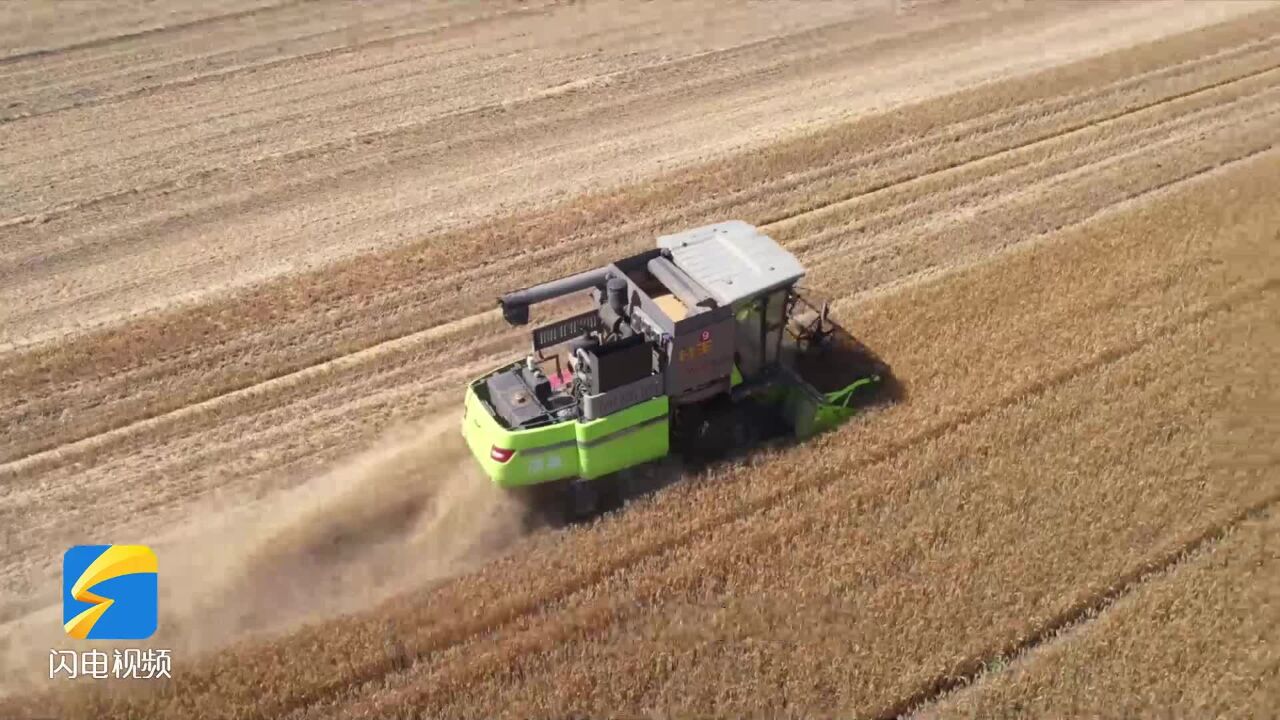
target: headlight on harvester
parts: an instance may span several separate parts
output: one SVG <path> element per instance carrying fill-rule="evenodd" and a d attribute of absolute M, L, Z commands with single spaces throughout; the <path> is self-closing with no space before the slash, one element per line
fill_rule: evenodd
<path fill-rule="evenodd" d="M 503 448 L 502 448 L 495 445 L 491 447 L 490 454 L 490 458 L 500 463 L 507 463 L 514 455 L 516 450 Z"/>

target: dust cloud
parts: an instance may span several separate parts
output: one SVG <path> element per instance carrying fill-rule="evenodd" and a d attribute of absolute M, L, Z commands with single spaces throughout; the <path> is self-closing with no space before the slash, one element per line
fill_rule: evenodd
<path fill-rule="evenodd" d="M 205 650 L 247 633 L 276 630 L 372 606 L 396 594 L 459 573 L 500 553 L 533 526 L 525 507 L 492 485 L 476 465 L 451 418 L 447 421 L 402 429 L 370 450 L 280 497 L 249 527 L 219 532 L 225 540 L 217 557 L 211 558 L 208 545 L 174 576 L 167 574 L 164 581 L 173 591 L 166 606 L 172 614 L 161 620 L 172 632 L 168 640 L 191 650 Z"/>
<path fill-rule="evenodd" d="M 108 650 L 113 646 L 172 648 L 176 663 L 250 635 L 282 632 L 296 626 L 368 608 L 394 596 L 451 577 L 498 555 L 538 524 L 527 506 L 492 485 L 479 469 L 459 434 L 456 417 L 396 429 L 364 452 L 288 490 L 265 497 L 250 505 L 195 512 L 180 534 L 151 543 L 160 559 L 160 627 L 146 642 L 100 643 L 93 647 Z M 0 666 L 5 669 L 0 695 L 44 680 L 49 649 L 79 647 L 61 633 L 60 607 L 54 603 L 0 626 Z"/>

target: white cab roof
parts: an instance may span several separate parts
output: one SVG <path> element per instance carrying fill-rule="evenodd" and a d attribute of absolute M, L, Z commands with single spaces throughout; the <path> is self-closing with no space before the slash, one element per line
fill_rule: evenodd
<path fill-rule="evenodd" d="M 720 305 L 731 305 L 773 289 L 790 285 L 804 276 L 805 270 L 793 255 L 755 227 L 743 221 L 732 220 L 658 237 L 658 248 L 670 250 L 674 264 L 705 288 Z"/>

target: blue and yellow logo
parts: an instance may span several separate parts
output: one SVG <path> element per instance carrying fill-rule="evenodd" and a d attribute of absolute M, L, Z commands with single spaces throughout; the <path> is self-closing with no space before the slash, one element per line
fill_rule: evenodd
<path fill-rule="evenodd" d="M 70 548 L 63 556 L 63 606 L 64 628 L 68 636 L 78 639 L 137 640 L 149 638 L 156 630 L 158 622 L 158 562 L 153 550 L 143 545 L 80 545 Z"/>

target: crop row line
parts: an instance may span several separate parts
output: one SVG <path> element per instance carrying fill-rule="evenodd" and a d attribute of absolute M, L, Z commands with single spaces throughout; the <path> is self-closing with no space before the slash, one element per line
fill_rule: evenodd
<path fill-rule="evenodd" d="M 122 42 L 154 36 L 166 33 L 195 28 L 230 20 L 246 19 L 254 16 L 313 1 L 314 0 L 283 0 L 271 4 L 229 13 L 225 13 L 191 20 L 170 25 L 161 25 L 136 31 L 91 39 L 56 47 L 36 49 L 4 56 L 0 56 L 0 66 L 37 58 L 59 55 L 80 50 L 99 48 Z"/>
<path fill-rule="evenodd" d="M 816 213 L 897 187 L 911 184 L 933 175 L 944 174 L 971 165 L 1000 158 L 1029 148 L 1072 136 L 1096 127 L 1102 127 L 1128 117 L 1168 104 L 1280 70 L 1280 63 L 1268 67 L 1212 83 L 1193 90 L 1186 91 L 1095 119 L 1075 124 L 1065 129 L 1025 141 L 979 158 L 954 162 L 922 174 L 890 180 L 854 194 L 795 211 L 767 218 L 761 222 L 761 227 L 777 226 L 785 222 Z"/>
<path fill-rule="evenodd" d="M 532 249 L 512 247 L 507 254 L 488 252 L 484 264 L 458 270 L 452 277 L 470 277 L 491 270 L 493 266 L 514 262 L 529 266 L 589 245 L 600 245 L 602 240 L 614 243 L 647 227 L 671 224 L 685 217 L 702 215 L 745 204 L 761 196 L 791 192 L 849 170 L 916 153 L 935 143 L 955 142 L 966 136 L 978 133 L 993 134 L 1024 123 L 1027 112 L 1040 111 L 1033 118 L 1040 122 L 1062 115 L 1090 99 L 1097 99 L 1143 87 L 1153 78 L 1183 75 L 1224 61 L 1259 56 L 1274 50 L 1279 41 L 1261 41 L 1250 43 L 1172 66 L 1167 66 L 1134 75 L 1101 88 L 1092 87 L 1047 101 L 1038 99 L 1020 104 L 1014 109 L 1003 107 L 986 114 L 949 123 L 920 136 L 873 149 L 802 172 L 778 176 L 753 187 L 682 206 L 657 219 L 626 221 L 610 230 L 606 238 L 589 233 L 568 239 L 551 247 Z M 946 166 L 932 166 L 922 172 L 899 175 L 853 193 L 815 204 L 792 214 L 795 218 L 820 212 L 832 205 L 914 183 L 939 173 L 981 163 L 1006 151 L 1006 146 L 999 151 L 961 158 Z M 1188 95 L 1245 80 L 1250 76 L 1278 69 L 1280 65 L 1270 65 L 1262 70 L 1238 75 L 1184 92 Z M 1113 115 L 1083 123 L 1110 121 L 1183 98 L 1166 96 L 1143 107 L 1130 107 Z M 1036 135 L 1022 144 L 1034 144 L 1050 140 L 1064 132 L 1054 131 Z M 765 227 L 792 217 L 767 216 L 755 224 Z"/>
<path fill-rule="evenodd" d="M 913 197 L 865 214 L 856 214 L 848 221 L 824 222 L 822 230 L 805 236 L 800 241 L 806 266 L 813 270 L 832 257 L 846 253 L 851 248 L 831 240 L 848 231 L 851 222 L 855 223 L 858 232 L 873 228 L 855 247 L 863 250 L 873 238 L 886 238 L 876 246 L 886 244 L 893 232 L 912 225 L 912 214 L 934 215 L 942 208 L 952 209 L 967 206 L 966 197 L 977 196 L 985 203 L 1015 184 L 1021 190 L 1056 187 L 1131 161 L 1143 155 L 1156 153 L 1182 142 L 1197 130 L 1203 135 L 1206 124 L 1215 131 L 1226 117 L 1232 127 L 1238 127 L 1276 113 L 1274 109 L 1257 110 L 1252 108 L 1280 95 L 1280 86 L 1274 86 L 1240 97 L 1110 138 L 1094 140 L 1064 159 L 1057 156 L 997 168 L 970 182 L 953 184 L 925 195 Z M 861 197 L 839 202 L 825 209 L 847 207 L 867 198 Z M 1107 205 L 1115 205 L 1128 198 L 1111 198 Z M 1237 157 L 1226 157 L 1227 163 Z M 1152 188 L 1135 191 L 1140 194 Z"/>
<path fill-rule="evenodd" d="M 529 12 L 534 9 L 520 4 L 517 9 L 473 17 L 458 23 L 448 23 L 339 46 L 277 58 L 244 66 L 237 66 L 180 79 L 147 86 L 44 110 L 0 117 L 0 125 L 43 117 L 69 111 L 113 104 L 172 90 L 236 78 L 274 68 L 353 53 L 364 49 L 384 46 L 416 38 L 429 36 L 446 30 L 483 23 L 517 12 Z M 193 26 L 243 17 L 246 13 L 235 13 L 141 32 L 45 51 L 36 51 L 16 56 L 12 60 L 0 59 L 0 64 L 20 60 L 100 46 L 119 41 L 137 39 L 157 32 L 187 29 Z M 268 10 L 275 10 L 315 0 L 290 0 L 275 6 L 247 11 L 251 15 Z M 546 5 L 537 9 L 544 10 Z"/>
<path fill-rule="evenodd" d="M 1261 517 L 1280 502 L 1280 493 L 1273 493 L 1250 504 L 1158 557 L 1139 564 L 1112 582 L 1109 588 L 1084 599 L 1041 623 L 1027 637 L 990 650 L 960 662 L 955 670 L 932 678 L 915 691 L 889 704 L 870 715 L 878 720 L 897 720 L 939 700 L 946 694 L 973 683 L 987 667 L 999 660 L 1022 656 L 1041 646 L 1056 641 L 1061 631 L 1073 626 L 1097 622 L 1103 613 L 1124 597 L 1135 592 L 1151 579 L 1218 544 L 1243 523 Z"/>
<path fill-rule="evenodd" d="M 500 100 L 449 111 L 407 124 L 362 132 L 314 145 L 267 155 L 238 165 L 207 167 L 180 177 L 144 186 L 113 191 L 95 196 L 77 198 L 45 209 L 0 221 L 0 227 L 37 222 L 88 209 L 123 197 L 150 196 L 175 188 L 184 188 L 222 176 L 242 174 L 255 167 L 273 164 L 283 166 L 355 148 L 362 148 L 357 154 L 358 164 L 292 185 L 297 186 L 330 184 L 336 177 L 368 168 L 369 162 L 364 147 L 372 143 L 385 143 L 393 139 L 403 142 L 390 150 L 407 149 L 412 154 L 396 156 L 385 151 L 375 163 L 381 176 L 393 160 L 406 162 L 433 148 L 485 141 L 492 131 L 476 121 L 509 114 L 540 103 L 558 100 L 544 94 L 535 93 L 515 100 Z M 849 21 L 824 28 L 810 29 L 718 50 L 707 51 L 594 77 L 629 76 L 640 77 L 655 70 L 668 71 L 678 76 L 680 67 L 718 56 L 726 56 L 814 35 L 820 30 L 830 32 L 846 27 L 858 27 L 858 21 Z M 523 125 L 524 130 L 551 126 L 566 119 L 599 115 L 600 107 L 589 107 L 570 112 L 540 117 Z M 672 93 L 671 85 L 657 85 L 655 90 L 623 98 L 606 106 L 620 107 Z M 460 123 L 467 128 L 477 124 L 484 129 L 467 133 L 427 132 L 435 126 L 447 122 Z M 686 85 L 700 87 L 726 83 L 728 76 L 717 74 Z M 784 61 L 753 69 L 752 73 L 765 75 L 787 67 Z M 299 114 L 273 118 L 268 125 L 305 116 Z M 366 100 L 335 106 L 329 110 L 360 107 Z M 244 134 L 244 129 L 222 132 L 215 138 Z M 847 54 L 852 50 L 843 46 L 831 54 Z M 411 142 L 414 135 L 423 135 L 424 142 Z M 512 130 L 511 123 L 502 123 L 502 130 Z"/>
<path fill-rule="evenodd" d="M 312 378 L 322 377 L 365 362 L 368 358 L 396 351 L 403 347 L 432 337 L 466 329 L 502 317 L 497 309 L 489 312 L 468 316 L 455 321 L 403 336 L 257 383 L 104 431 L 23 456 L 0 465 L 0 478 L 13 477 L 65 463 L 73 456 L 98 449 L 124 437 L 156 430 L 160 425 L 207 413 L 216 413 L 220 407 L 303 383 Z"/>

